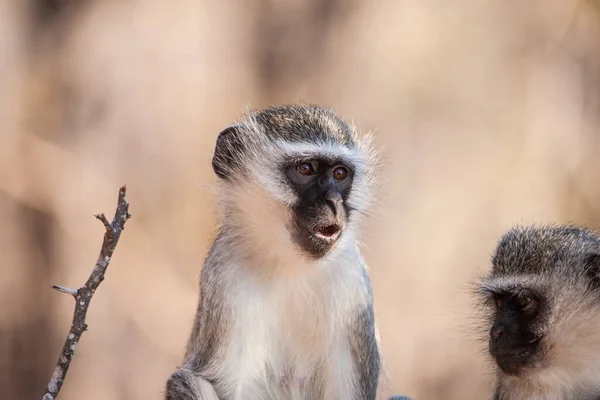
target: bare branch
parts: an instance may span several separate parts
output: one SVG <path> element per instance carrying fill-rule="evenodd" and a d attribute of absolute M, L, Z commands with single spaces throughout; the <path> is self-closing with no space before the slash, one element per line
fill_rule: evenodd
<path fill-rule="evenodd" d="M 109 223 L 104 214 L 95 215 L 103 224 L 106 230 L 99 256 L 92 272 L 85 285 L 76 290 L 70 289 L 62 286 L 54 285 L 53 288 L 61 292 L 73 295 L 76 300 L 72 324 L 52 376 L 42 400 L 55 400 L 63 384 L 77 345 L 83 332 L 87 329 L 85 319 L 91 299 L 97 288 L 102 281 L 126 221 L 131 217 L 128 211 L 129 205 L 126 200 L 126 188 L 124 185 L 119 191 L 118 203 L 113 222 Z"/>

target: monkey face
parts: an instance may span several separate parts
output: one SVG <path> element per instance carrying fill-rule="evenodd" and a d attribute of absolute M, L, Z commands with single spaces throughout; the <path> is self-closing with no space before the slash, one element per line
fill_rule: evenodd
<path fill-rule="evenodd" d="M 326 254 L 342 235 L 347 223 L 351 210 L 347 203 L 347 199 L 351 191 L 354 172 L 350 165 L 341 160 L 319 158 L 292 163 L 284 167 L 284 173 L 297 196 L 298 200 L 292 207 L 293 216 L 290 228 L 293 239 L 301 249 L 317 259 Z"/>
<path fill-rule="evenodd" d="M 569 225 L 565 226 L 542 225 L 538 226 L 514 227 L 502 236 L 492 257 L 492 270 L 478 283 L 478 292 L 484 305 L 486 337 L 490 354 L 497 365 L 497 384 L 494 399 L 540 399 L 545 398 L 578 399 L 599 398 L 600 354 L 600 333 L 598 326 L 600 311 L 600 238 L 590 230 Z"/>
<path fill-rule="evenodd" d="M 500 293 L 492 295 L 496 310 L 494 323 L 490 331 L 489 346 L 489 351 L 502 371 L 511 375 L 518 375 L 521 370 L 532 364 L 539 359 L 541 335 L 534 333 L 534 326 L 539 323 L 541 305 L 541 299 L 533 293 L 528 291 L 520 291 L 516 293 Z"/>
<path fill-rule="evenodd" d="M 356 226 L 371 206 L 378 160 L 371 134 L 358 134 L 355 127 L 344 122 L 330 110 L 314 106 L 301 105 L 275 107 L 252 113 L 239 123 L 224 130 L 218 135 L 212 162 L 214 172 L 220 179 L 221 197 L 226 224 L 242 232 L 248 251 L 280 261 L 285 264 L 293 263 L 297 253 L 315 259 L 324 258 L 340 240 L 352 237 L 356 232 Z"/>

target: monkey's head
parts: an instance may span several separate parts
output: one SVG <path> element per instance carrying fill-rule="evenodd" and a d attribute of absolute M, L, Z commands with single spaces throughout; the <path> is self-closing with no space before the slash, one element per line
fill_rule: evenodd
<path fill-rule="evenodd" d="M 492 258 L 492 272 L 480 283 L 480 290 L 486 303 L 488 312 L 489 352 L 497 364 L 500 373 L 507 379 L 533 379 L 572 383 L 572 376 L 586 377 L 591 366 L 598 374 L 600 363 L 600 239 L 591 231 L 571 226 L 541 226 L 537 227 L 514 228 L 502 237 Z"/>
<path fill-rule="evenodd" d="M 284 254 L 273 249 L 291 246 L 312 259 L 320 259 L 330 252 L 351 228 L 358 216 L 367 210 L 370 199 L 373 166 L 376 159 L 371 149 L 371 137 L 367 135 L 359 136 L 354 127 L 344 122 L 331 110 L 309 105 L 296 105 L 269 108 L 249 114 L 242 122 L 224 130 L 218 136 L 212 163 L 214 171 L 222 183 L 225 224 L 234 225 L 252 240 L 252 245 L 262 252 Z"/>

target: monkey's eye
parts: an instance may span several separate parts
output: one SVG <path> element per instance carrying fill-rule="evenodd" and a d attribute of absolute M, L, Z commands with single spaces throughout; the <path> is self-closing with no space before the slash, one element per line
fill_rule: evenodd
<path fill-rule="evenodd" d="M 531 297 L 526 295 L 524 296 L 519 296 L 517 301 L 520 308 L 524 311 L 528 311 L 534 309 L 537 305 L 537 301 Z"/>
<path fill-rule="evenodd" d="M 345 168 L 341 167 L 338 167 L 334 169 L 333 173 L 333 177 L 338 180 L 342 180 L 346 178 L 347 174 L 347 170 Z"/>
<path fill-rule="evenodd" d="M 298 164 L 296 168 L 298 172 L 304 175 L 311 175 L 315 173 L 314 168 L 312 164 L 308 162 L 305 162 Z"/>

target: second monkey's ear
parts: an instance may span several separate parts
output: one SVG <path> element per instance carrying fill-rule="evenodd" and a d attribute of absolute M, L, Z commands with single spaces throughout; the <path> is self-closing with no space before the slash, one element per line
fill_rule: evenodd
<path fill-rule="evenodd" d="M 239 126 L 234 125 L 227 128 L 220 132 L 217 138 L 214 152 L 212 160 L 212 166 L 215 173 L 220 179 L 226 180 L 230 178 L 237 165 L 240 161 L 240 157 L 242 149 L 242 143 L 240 139 L 241 131 Z"/>

